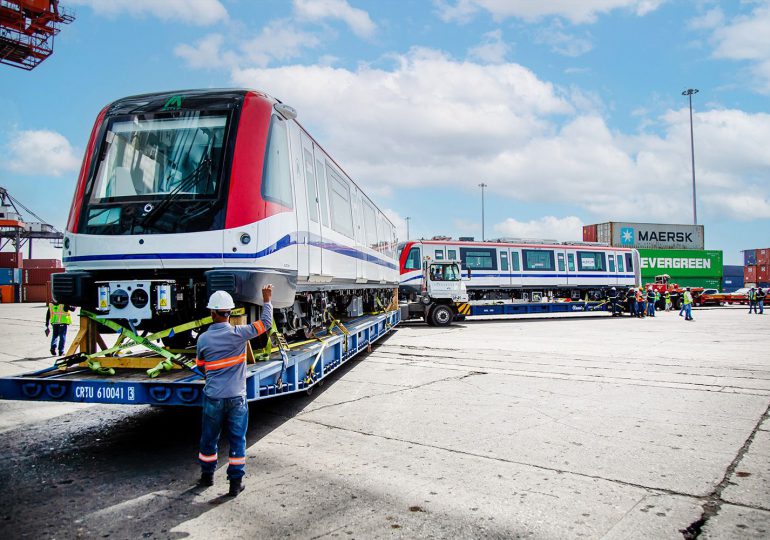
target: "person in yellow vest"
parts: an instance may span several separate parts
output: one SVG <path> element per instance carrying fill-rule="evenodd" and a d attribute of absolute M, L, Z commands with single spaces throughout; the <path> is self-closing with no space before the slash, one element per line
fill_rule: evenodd
<path fill-rule="evenodd" d="M 70 312 L 74 311 L 73 307 L 63 304 L 59 304 L 49 303 L 45 321 L 46 326 L 45 333 L 47 337 L 50 333 L 49 326 L 49 321 L 53 328 L 53 333 L 50 346 L 50 351 L 51 355 L 56 355 L 57 343 L 58 341 L 58 353 L 60 356 L 64 354 L 64 350 L 68 325 L 72 324 Z"/>

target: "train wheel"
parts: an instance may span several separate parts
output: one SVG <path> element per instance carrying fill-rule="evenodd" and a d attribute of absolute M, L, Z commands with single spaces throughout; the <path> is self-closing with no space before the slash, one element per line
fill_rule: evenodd
<path fill-rule="evenodd" d="M 448 326 L 452 321 L 454 316 L 451 309 L 445 305 L 438 305 L 433 308 L 430 315 L 430 318 L 435 326 L 442 327 Z"/>

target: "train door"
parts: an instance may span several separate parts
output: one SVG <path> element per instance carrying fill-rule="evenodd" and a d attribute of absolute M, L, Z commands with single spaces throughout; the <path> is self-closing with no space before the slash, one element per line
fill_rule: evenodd
<path fill-rule="evenodd" d="M 628 281 L 626 277 L 625 268 L 624 261 L 625 263 L 625 258 L 623 253 L 621 253 L 616 255 L 616 260 L 618 276 L 618 285 L 627 285 Z"/>
<path fill-rule="evenodd" d="M 616 263 L 614 254 L 608 254 L 608 273 L 609 277 L 608 281 L 610 285 L 617 285 L 618 283 L 616 269 Z"/>
<path fill-rule="evenodd" d="M 556 251 L 557 259 L 557 271 L 558 277 L 556 283 L 560 286 L 564 286 L 569 284 L 568 277 L 566 266 L 566 253 L 562 251 Z"/>
<path fill-rule="evenodd" d="M 575 252 L 567 252 L 567 283 L 570 285 L 576 285 L 575 273 L 576 269 L 575 256 Z"/>
<path fill-rule="evenodd" d="M 321 252 L 321 261 L 322 275 L 327 276 L 332 276 L 334 275 L 331 269 L 331 262 L 328 257 L 328 253 L 325 254 L 325 246 L 329 236 L 327 232 L 330 228 L 329 193 L 327 187 L 327 182 L 326 173 L 324 165 L 324 152 L 315 144 L 313 144 L 313 153 L 315 161 L 315 179 L 316 179 L 320 219 L 320 231 L 319 248 Z"/>
<path fill-rule="evenodd" d="M 321 226 L 318 190 L 315 172 L 313 149 L 313 143 L 306 133 L 301 133 L 302 156 L 301 160 L 303 164 L 305 184 L 305 190 L 307 209 L 307 232 L 306 237 L 308 276 L 314 276 L 323 275 L 322 253 L 323 238 Z M 303 230 L 299 229 L 301 235 Z"/>
<path fill-rule="evenodd" d="M 291 175 L 294 180 L 294 204 L 296 220 L 296 230 L 299 236 L 297 240 L 297 269 L 300 279 L 309 277 L 308 258 L 309 245 L 306 236 L 308 229 L 308 218 L 301 139 L 299 126 L 293 122 L 286 122 L 289 132 Z"/>
<path fill-rule="evenodd" d="M 511 277 L 510 284 L 515 287 L 521 287 L 522 283 L 521 258 L 520 250 L 512 249 L 510 251 Z"/>
<path fill-rule="evenodd" d="M 511 285 L 511 278 L 510 259 L 509 261 L 510 254 L 508 249 L 500 247 L 499 251 L 500 263 L 500 283 L 501 287 L 506 287 Z"/>
<path fill-rule="evenodd" d="M 361 192 L 354 186 L 352 188 L 352 203 L 355 249 L 359 254 L 366 254 L 362 249 L 366 243 L 365 230 L 362 225 L 364 220 L 363 215 L 363 205 Z M 365 257 L 355 257 L 356 265 L 356 282 L 365 282 L 367 279 L 367 265 Z"/>

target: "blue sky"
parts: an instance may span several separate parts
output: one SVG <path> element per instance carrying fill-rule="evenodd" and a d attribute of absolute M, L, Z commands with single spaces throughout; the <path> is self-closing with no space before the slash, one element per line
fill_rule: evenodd
<path fill-rule="evenodd" d="M 404 217 L 411 217 L 411 237 L 440 234 L 481 236 L 480 182 L 488 183 L 485 228 L 487 238 L 505 236 L 577 239 L 581 225 L 611 220 L 677 223 L 692 222 L 689 118 L 684 88 L 700 89 L 693 102 L 699 223 L 705 224 L 706 248 L 724 250 L 726 263 L 741 263 L 739 249 L 770 246 L 770 8 L 768 1 L 646 0 L 438 0 L 434 1 L 316 0 L 62 0 L 62 5 L 75 11 L 77 19 L 57 36 L 54 55 L 30 73 L 0 65 L 0 185 L 51 223 L 63 229 L 83 151 L 95 115 L 109 101 L 135 93 L 190 88 L 243 86 L 261 89 L 296 107 L 301 122 L 404 231 Z"/>

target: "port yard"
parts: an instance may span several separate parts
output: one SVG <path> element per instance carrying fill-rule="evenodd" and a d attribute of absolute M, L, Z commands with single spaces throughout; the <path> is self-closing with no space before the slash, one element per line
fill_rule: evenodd
<path fill-rule="evenodd" d="M 311 395 L 286 396 L 252 404 L 248 437 L 246 491 L 236 499 L 223 498 L 228 486 L 220 469 L 213 488 L 195 489 L 200 410 L 189 408 L 0 401 L 0 429 L 3 433 L 0 482 L 7 491 L 0 517 L 0 537 L 198 538 L 239 537 L 356 538 L 473 537 L 500 538 L 680 538 L 687 527 L 701 538 L 766 538 L 770 529 L 770 373 L 766 317 L 746 316 L 745 306 L 695 309 L 695 323 L 686 323 L 674 313 L 659 313 L 655 319 L 613 319 L 604 313 L 477 319 L 442 328 L 404 322 L 369 353 L 345 364 Z M 0 377 L 51 366 L 42 332 L 42 304 L 1 304 Z M 235 531 L 227 526 L 236 519 L 242 525 Z"/>

